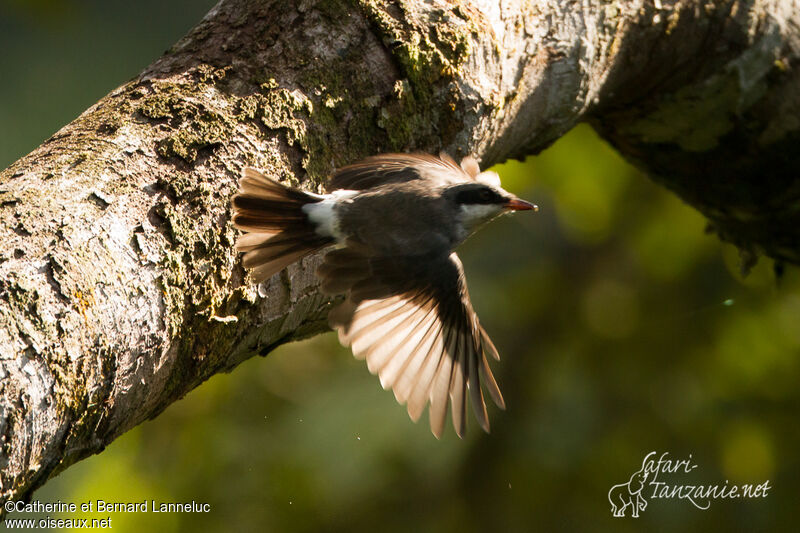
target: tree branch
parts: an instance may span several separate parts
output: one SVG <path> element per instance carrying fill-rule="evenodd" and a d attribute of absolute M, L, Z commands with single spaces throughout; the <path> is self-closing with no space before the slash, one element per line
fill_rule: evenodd
<path fill-rule="evenodd" d="M 229 201 L 242 166 L 254 166 L 274 177 L 315 189 L 335 167 L 379 151 L 446 150 L 457 157 L 474 152 L 485 165 L 538 152 L 582 120 L 589 121 L 627 156 L 709 216 L 717 233 L 745 248 L 799 264 L 797 159 L 790 150 L 798 141 L 797 5 L 790 1 L 740 2 L 539 2 L 523 7 L 489 0 L 465 4 L 359 1 L 283 2 L 264 0 L 222 0 L 195 29 L 136 79 L 120 87 L 0 175 L 0 492 L 3 500 L 27 498 L 53 474 L 102 449 L 117 436 L 158 413 L 207 378 L 282 343 L 323 331 L 330 302 L 316 292 L 315 258 L 292 268 L 259 287 L 248 285 L 233 246 Z"/>

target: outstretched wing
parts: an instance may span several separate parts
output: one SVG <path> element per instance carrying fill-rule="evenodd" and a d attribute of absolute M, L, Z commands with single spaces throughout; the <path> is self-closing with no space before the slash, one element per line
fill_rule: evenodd
<path fill-rule="evenodd" d="M 379 375 L 383 388 L 392 388 L 398 401 L 406 404 L 411 419 L 417 421 L 428 403 L 431 430 L 438 439 L 443 432 L 448 404 L 451 408 L 453 425 L 460 438 L 465 433 L 467 393 L 470 397 L 474 413 L 481 427 L 488 432 L 489 424 L 481 382 L 499 407 L 504 408 L 504 401 L 488 364 L 487 353 L 499 360 L 497 351 L 479 322 L 470 302 L 461 262 L 455 253 L 433 257 L 372 257 L 351 246 L 329 252 L 318 271 L 323 291 L 333 294 L 347 293 L 347 299 L 330 313 L 329 319 L 343 345 L 350 346 L 357 358 L 366 359 L 370 372 Z"/>
<path fill-rule="evenodd" d="M 329 192 L 338 189 L 355 190 L 364 190 L 391 183 L 402 183 L 419 179 L 430 180 L 434 186 L 473 180 L 477 166 L 474 159 L 468 156 L 460 166 L 444 152 L 437 156 L 424 153 L 393 153 L 369 157 L 357 163 L 340 168 L 333 174 L 327 188 Z"/>

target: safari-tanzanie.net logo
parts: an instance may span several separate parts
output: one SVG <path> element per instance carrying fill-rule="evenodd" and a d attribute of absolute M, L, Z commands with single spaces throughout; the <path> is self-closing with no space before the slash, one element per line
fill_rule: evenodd
<path fill-rule="evenodd" d="M 608 499 L 611 506 L 611 511 L 614 517 L 624 517 L 628 513 L 635 518 L 648 507 L 648 500 L 659 499 L 669 499 L 684 500 L 702 510 L 708 509 L 713 499 L 749 499 L 766 497 L 771 487 L 768 480 L 758 483 L 732 484 L 726 479 L 724 483 L 706 484 L 691 484 L 686 482 L 686 474 L 690 474 L 699 466 L 693 463 L 691 453 L 687 459 L 671 459 L 667 451 L 657 457 L 657 452 L 653 451 L 645 456 L 640 469 L 633 473 L 627 482 L 615 485 L 608 491 Z"/>

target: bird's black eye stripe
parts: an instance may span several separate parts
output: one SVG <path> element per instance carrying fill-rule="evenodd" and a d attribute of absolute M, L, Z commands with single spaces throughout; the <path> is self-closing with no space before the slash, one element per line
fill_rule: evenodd
<path fill-rule="evenodd" d="M 497 193 L 489 188 L 474 188 L 461 191 L 456 195 L 456 201 L 461 204 L 486 204 L 501 203 L 505 200 Z"/>

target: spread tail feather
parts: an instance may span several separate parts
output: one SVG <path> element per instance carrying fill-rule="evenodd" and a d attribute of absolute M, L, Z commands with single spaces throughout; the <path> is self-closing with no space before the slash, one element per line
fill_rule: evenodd
<path fill-rule="evenodd" d="M 314 225 L 302 209 L 304 205 L 321 201 L 321 197 L 298 189 L 283 185 L 248 167 L 244 171 L 239 183 L 240 190 L 232 199 L 234 227 L 245 232 L 236 243 L 236 249 L 244 253 L 243 264 L 251 273 L 254 282 L 261 283 L 290 264 L 315 251 L 332 243 L 332 239 L 318 234 Z"/>

